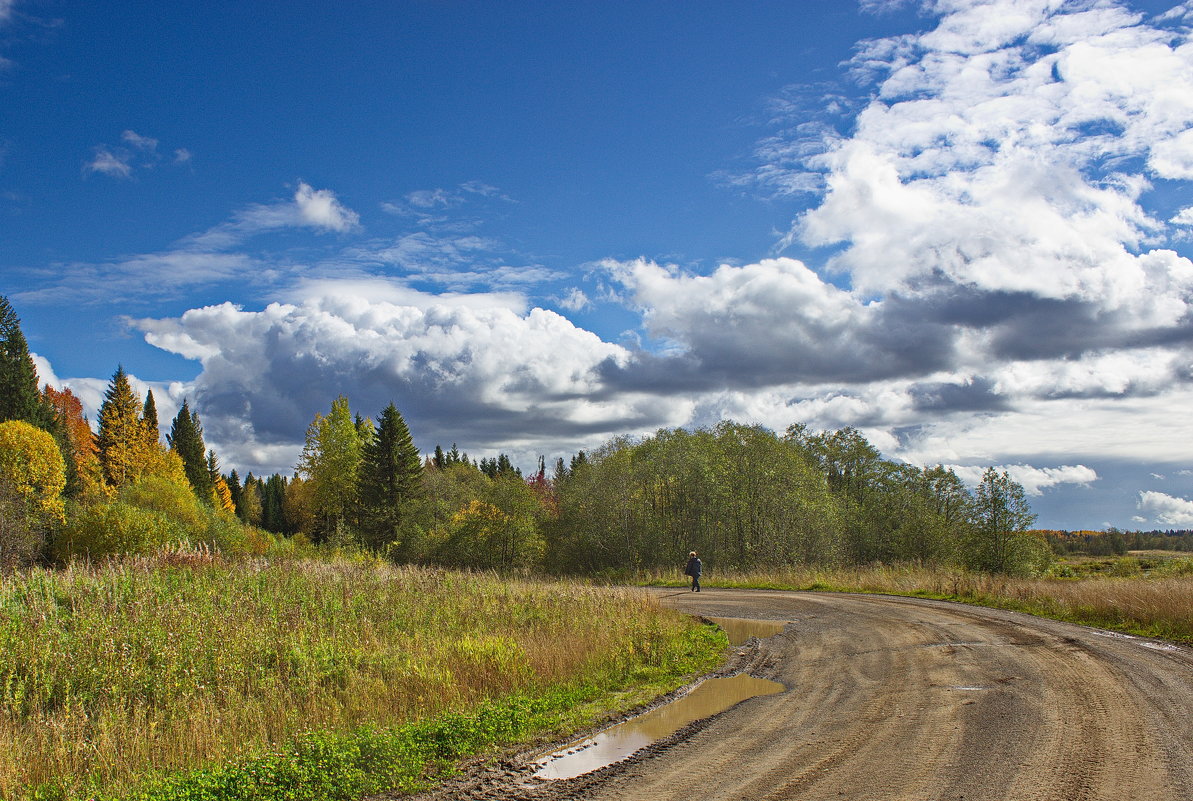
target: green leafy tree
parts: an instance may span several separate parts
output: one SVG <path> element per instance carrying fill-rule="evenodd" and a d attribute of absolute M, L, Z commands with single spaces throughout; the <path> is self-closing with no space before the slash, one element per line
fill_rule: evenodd
<path fill-rule="evenodd" d="M 969 548 L 969 561 L 972 567 L 993 573 L 1014 574 L 1028 573 L 1041 566 L 1040 559 L 1047 561 L 1047 557 L 1041 550 L 1048 552 L 1046 545 L 1027 534 L 1037 518 L 1030 508 L 1023 487 L 1012 479 L 1005 470 L 1000 472 L 991 467 L 986 470 L 974 493 L 973 516 L 974 529 Z"/>
<path fill-rule="evenodd" d="M 361 531 L 365 544 L 377 549 L 402 540 L 402 522 L 410 517 L 411 505 L 421 490 L 422 462 L 407 425 L 394 404 L 390 403 L 384 410 L 373 434 L 363 446 L 359 478 L 359 493 L 361 512 Z"/>
<path fill-rule="evenodd" d="M 352 527 L 357 503 L 357 484 L 362 455 L 361 433 L 357 429 L 346 397 L 341 396 L 332 402 L 329 415 L 316 414 L 306 433 L 306 440 L 297 468 L 298 474 L 312 483 L 312 498 L 318 517 L 315 535 L 320 541 L 340 538 Z"/>

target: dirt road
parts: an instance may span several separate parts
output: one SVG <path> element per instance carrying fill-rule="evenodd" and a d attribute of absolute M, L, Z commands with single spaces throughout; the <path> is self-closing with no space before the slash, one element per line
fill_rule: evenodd
<path fill-rule="evenodd" d="M 783 683 L 788 692 L 749 700 L 624 762 L 569 781 L 549 782 L 528 778 L 528 768 L 518 761 L 472 775 L 428 798 L 580 799 L 633 801 L 899 799 L 919 801 L 1193 800 L 1193 651 L 1164 644 L 1012 613 L 946 603 L 877 596 L 707 589 L 699 594 L 655 589 L 665 605 L 697 615 L 791 621 L 781 634 L 737 649 L 729 667 Z"/>

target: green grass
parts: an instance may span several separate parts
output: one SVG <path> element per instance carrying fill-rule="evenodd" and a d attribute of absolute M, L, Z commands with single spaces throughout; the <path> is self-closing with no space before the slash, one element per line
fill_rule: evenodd
<path fill-rule="evenodd" d="M 187 565 L 147 559 L 14 575 L 0 582 L 0 797 L 13 798 L 255 799 L 349 798 L 394 787 L 413 789 L 443 774 L 457 758 L 501 744 L 571 730 L 683 684 L 685 677 L 711 669 L 721 660 L 724 638 L 632 592 L 357 562 L 230 563 L 209 556 Z"/>
<path fill-rule="evenodd" d="M 721 574 L 712 571 L 701 579 L 704 586 L 711 587 L 874 593 L 947 600 L 1018 611 L 1060 620 L 1193 645 L 1193 559 L 1170 559 L 1144 570 L 1135 557 L 1123 557 L 1096 574 L 1082 570 L 1082 575 L 1017 578 L 973 573 L 954 568 L 896 565 L 847 568 L 814 567 Z M 671 573 L 639 575 L 638 584 L 680 586 L 685 583 Z"/>

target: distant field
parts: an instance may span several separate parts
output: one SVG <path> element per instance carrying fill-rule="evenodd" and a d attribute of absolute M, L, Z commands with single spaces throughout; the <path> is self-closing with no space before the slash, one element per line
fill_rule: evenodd
<path fill-rule="evenodd" d="M 1193 559 L 1187 554 L 1160 552 L 1119 557 L 1085 557 L 1059 562 L 1054 576 L 1025 579 L 966 572 L 956 569 L 913 566 L 889 566 L 846 568 L 806 568 L 721 574 L 711 571 L 702 578 L 703 586 L 884 593 L 951 600 L 1013 610 L 1146 636 L 1159 637 L 1193 645 Z M 643 574 L 637 581 L 651 585 L 680 585 L 682 578 L 671 574 Z"/>
<path fill-rule="evenodd" d="M 396 786 L 414 787 L 464 754 L 544 729 L 583 725 L 613 707 L 631 705 L 678 686 L 685 674 L 706 670 L 721 659 L 722 637 L 636 593 L 561 583 L 502 580 L 490 574 L 467 574 L 365 563 L 224 564 L 208 558 L 174 565 L 148 559 L 57 572 L 36 570 L 0 581 L 0 793 L 4 799 L 109 798 L 131 793 L 140 798 L 350 798 Z"/>

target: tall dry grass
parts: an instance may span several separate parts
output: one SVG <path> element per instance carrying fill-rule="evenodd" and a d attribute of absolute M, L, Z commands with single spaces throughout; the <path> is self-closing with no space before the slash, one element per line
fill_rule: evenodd
<path fill-rule="evenodd" d="M 954 568 L 913 565 L 893 565 L 854 567 L 802 567 L 721 574 L 710 572 L 701 581 L 706 586 L 883 593 L 954 600 L 1011 609 L 1059 619 L 1193 644 L 1193 565 L 1187 560 L 1172 560 L 1170 566 L 1143 575 L 1128 557 L 1122 561 L 1124 575 L 1077 578 L 1018 578 L 969 572 Z M 675 576 L 656 574 L 642 577 L 643 583 L 675 583 Z"/>
<path fill-rule="evenodd" d="M 73 566 L 61 571 L 33 570 L 0 581 L 0 797 L 19 800 L 46 783 L 72 794 L 134 783 L 148 773 L 194 767 L 273 747 L 305 731 L 342 730 L 364 724 L 391 725 L 463 708 L 482 699 L 665 660 L 669 641 L 687 623 L 633 592 L 366 563 L 318 562 L 224 564 L 212 557 L 174 565 L 169 560 L 140 558 L 98 567 Z"/>

